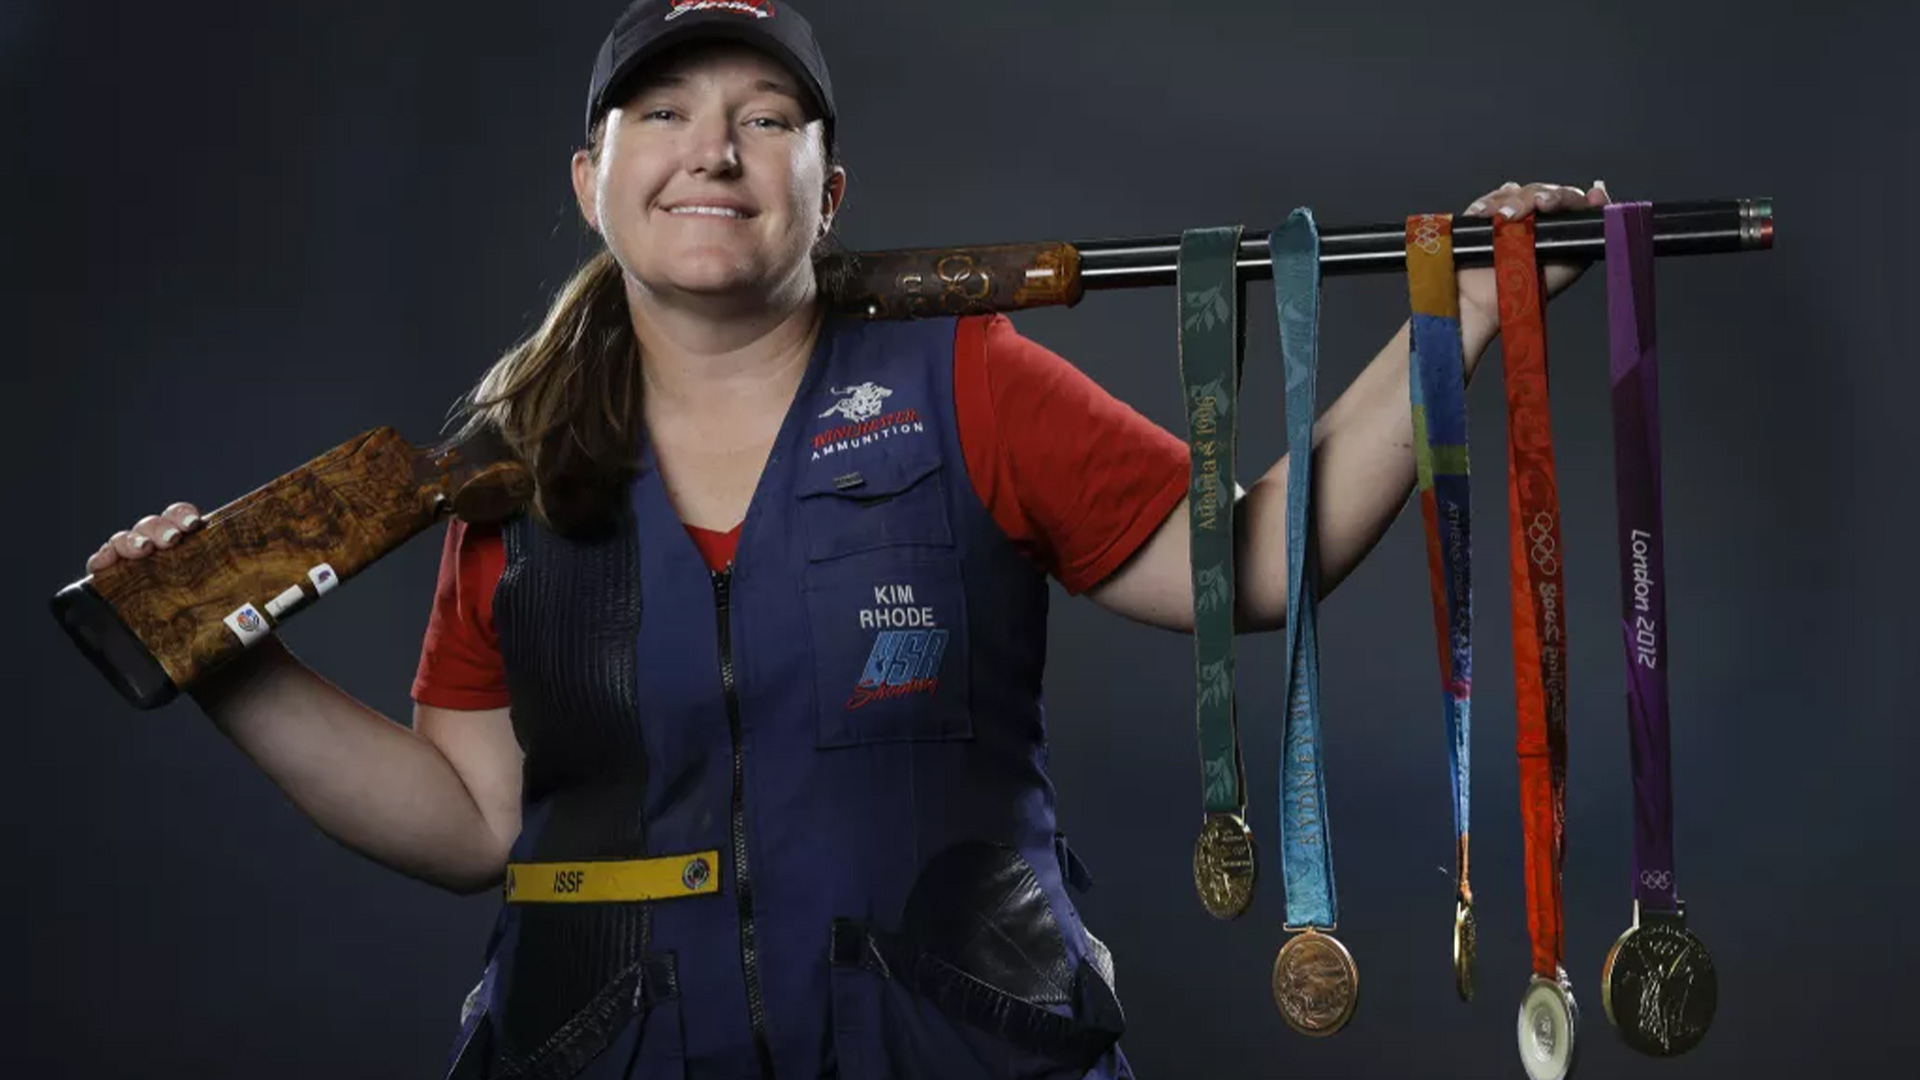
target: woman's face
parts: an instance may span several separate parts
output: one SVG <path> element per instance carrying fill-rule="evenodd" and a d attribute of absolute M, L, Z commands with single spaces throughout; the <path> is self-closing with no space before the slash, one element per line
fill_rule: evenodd
<path fill-rule="evenodd" d="M 663 62 L 626 102 L 608 112 L 597 162 L 583 150 L 574 158 L 573 177 L 581 210 L 623 267 L 647 291 L 663 294 L 770 298 L 810 274 L 810 252 L 824 233 L 844 189 L 844 171 L 825 167 L 823 123 L 809 120 L 797 83 L 785 68 L 755 50 L 724 45 L 680 53 Z"/>

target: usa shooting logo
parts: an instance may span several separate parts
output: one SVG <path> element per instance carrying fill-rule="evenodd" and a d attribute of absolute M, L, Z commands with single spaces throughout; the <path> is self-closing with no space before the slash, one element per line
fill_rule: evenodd
<path fill-rule="evenodd" d="M 911 584 L 874 587 L 874 607 L 860 610 L 860 628 L 878 631 L 864 669 L 845 707 L 852 711 L 880 701 L 896 700 L 918 694 L 931 695 L 936 691 L 950 631 L 937 626 L 932 606 L 917 604 Z"/>
<path fill-rule="evenodd" d="M 836 453 L 841 453 L 899 434 L 924 432 L 924 426 L 915 408 L 908 407 L 883 414 L 886 399 L 895 393 L 890 389 L 870 381 L 845 388 L 831 388 L 838 400 L 819 416 L 823 419 L 837 415 L 847 422 L 816 433 L 812 443 L 812 461 Z"/>

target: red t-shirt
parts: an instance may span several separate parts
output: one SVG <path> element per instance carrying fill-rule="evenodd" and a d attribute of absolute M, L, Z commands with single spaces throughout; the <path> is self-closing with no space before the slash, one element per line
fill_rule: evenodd
<path fill-rule="evenodd" d="M 1074 595 L 1105 579 L 1152 535 L 1189 488 L 1188 445 L 1117 398 L 1052 351 L 1020 335 L 1004 314 L 961 318 L 956 332 L 954 378 L 958 434 L 970 482 L 1004 534 Z M 472 526 L 454 518 L 446 533 L 436 591 L 412 692 L 416 702 L 448 709 L 496 709 L 509 704 L 504 668 L 492 622 L 492 598 L 505 561 L 498 526 Z M 687 527 L 710 567 L 718 570 L 732 560 L 738 525 L 729 533 Z"/>

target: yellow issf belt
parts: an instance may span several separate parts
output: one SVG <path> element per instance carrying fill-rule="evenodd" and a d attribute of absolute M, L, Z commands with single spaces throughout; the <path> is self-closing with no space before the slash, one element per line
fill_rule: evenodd
<path fill-rule="evenodd" d="M 715 850 L 642 859 L 565 862 L 508 863 L 504 886 L 505 900 L 510 903 L 651 901 L 715 893 L 719 890 L 719 852 Z"/>

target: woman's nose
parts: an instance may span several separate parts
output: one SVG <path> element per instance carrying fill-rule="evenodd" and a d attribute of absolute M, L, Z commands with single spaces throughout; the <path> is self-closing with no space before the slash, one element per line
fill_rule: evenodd
<path fill-rule="evenodd" d="M 689 132 L 690 144 L 687 153 L 689 171 L 700 173 L 726 175 L 737 171 L 740 163 L 738 152 L 731 127 L 724 119 L 707 119 L 693 125 Z"/>

